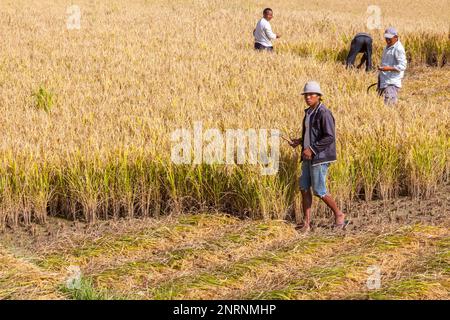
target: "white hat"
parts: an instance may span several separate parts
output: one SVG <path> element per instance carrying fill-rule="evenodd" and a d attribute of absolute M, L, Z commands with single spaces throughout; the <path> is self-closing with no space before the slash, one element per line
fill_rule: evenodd
<path fill-rule="evenodd" d="M 394 36 L 398 36 L 397 30 L 393 27 L 389 27 L 389 28 L 385 30 L 384 37 L 390 39 L 394 37 Z"/>
<path fill-rule="evenodd" d="M 307 93 L 315 93 L 321 96 L 323 95 L 323 94 L 321 90 L 320 85 L 318 82 L 314 81 L 310 81 L 305 84 L 302 94 L 303 95 Z"/>

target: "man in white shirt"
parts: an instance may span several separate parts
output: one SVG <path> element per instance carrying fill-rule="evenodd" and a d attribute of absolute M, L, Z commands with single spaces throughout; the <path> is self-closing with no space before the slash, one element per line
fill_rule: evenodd
<path fill-rule="evenodd" d="M 399 91 L 402 86 L 402 79 L 407 66 L 407 60 L 405 50 L 403 46 L 398 39 L 398 34 L 395 28 L 391 27 L 386 30 L 384 35 L 387 45 L 383 52 L 381 66 L 378 68 L 379 72 L 379 88 L 380 92 L 384 97 L 384 104 L 389 105 L 396 104 L 398 100 L 398 95 Z"/>
<path fill-rule="evenodd" d="M 280 35 L 273 32 L 269 21 L 273 18 L 273 12 L 271 8 L 266 8 L 263 12 L 263 17 L 259 20 L 253 33 L 255 40 L 255 50 L 263 50 L 272 51 L 273 47 L 272 40 L 280 38 Z"/>

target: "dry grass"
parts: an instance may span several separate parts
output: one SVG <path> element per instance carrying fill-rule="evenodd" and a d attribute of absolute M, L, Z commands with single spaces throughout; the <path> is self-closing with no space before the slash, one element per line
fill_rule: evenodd
<path fill-rule="evenodd" d="M 52 274 L 44 271 L 32 264 L 22 259 L 18 259 L 11 254 L 6 250 L 0 246 L 0 300 L 5 299 L 12 299 L 16 300 L 25 299 L 60 299 L 65 296 L 57 290 L 57 286 L 62 279 L 56 274 Z"/>
<path fill-rule="evenodd" d="M 0 147 L 0 226 L 46 220 L 49 214 L 91 221 L 120 216 L 156 216 L 170 212 L 187 211 L 209 208 L 258 217 L 284 218 L 295 198 L 298 157 L 284 144 L 282 148 L 282 171 L 276 176 L 261 180 L 258 170 L 248 165 L 225 168 L 221 166 L 175 166 L 170 161 L 170 134 L 174 129 L 192 126 L 193 121 L 202 120 L 205 128 L 278 128 L 284 132 L 299 134 L 303 103 L 298 94 L 305 80 L 314 78 L 320 81 L 326 94 L 325 103 L 332 109 L 337 121 L 339 162 L 332 167 L 330 174 L 331 186 L 341 205 L 351 210 L 350 202 L 356 198 L 391 198 L 405 192 L 413 196 L 428 197 L 442 184 L 449 181 L 449 147 L 448 68 L 423 68 L 432 60 L 442 61 L 449 49 L 447 17 L 444 13 L 449 1 L 434 2 L 432 6 L 419 2 L 392 5 L 387 1 L 381 1 L 383 25 L 393 24 L 398 28 L 412 62 L 407 74 L 400 104 L 395 110 L 386 109 L 374 94 L 365 95 L 365 88 L 376 79 L 376 75 L 345 71 L 340 62 L 353 33 L 364 29 L 368 2 L 360 1 L 344 4 L 340 1 L 310 4 L 290 0 L 274 2 L 273 29 L 285 35 L 276 44 L 278 52 L 274 56 L 253 53 L 251 33 L 261 10 L 261 4 L 232 1 L 111 1 L 107 3 L 78 1 L 82 14 L 82 30 L 67 31 L 65 27 L 67 2 L 61 1 L 1 1 L 0 31 L 4 36 L 0 53 L 0 120 L 2 132 Z M 383 44 L 380 32 L 375 32 L 375 51 L 378 56 Z"/>
<path fill-rule="evenodd" d="M 68 250 L 54 250 L 45 254 L 43 258 L 39 259 L 39 264 L 47 268 L 59 270 L 70 265 L 78 265 L 82 266 L 91 265 L 98 266 L 100 270 L 104 266 L 101 261 L 107 259 L 109 267 L 113 267 L 114 263 L 120 264 L 125 260 L 133 258 L 138 258 L 147 252 L 151 254 L 168 251 L 174 247 L 179 246 L 184 244 L 188 245 L 194 243 L 204 237 L 208 237 L 211 233 L 216 236 L 222 232 L 236 230 L 236 228 L 244 228 L 244 226 L 240 226 L 236 218 L 204 216 L 190 216 L 186 215 L 181 217 L 176 223 L 165 223 L 156 228 L 152 227 L 148 227 L 140 232 L 126 232 L 119 234 L 112 234 L 98 238 L 93 241 L 85 241 L 74 246 Z"/>
<path fill-rule="evenodd" d="M 404 228 L 389 234 L 376 235 L 374 238 L 366 234 L 350 247 L 343 244 L 341 249 L 334 255 L 325 257 L 325 259 L 315 260 L 313 266 L 308 268 L 296 268 L 291 263 L 288 269 L 281 268 L 278 276 L 270 274 L 271 285 L 263 285 L 264 290 L 257 297 L 262 299 L 267 298 L 302 299 L 348 299 L 357 295 L 359 299 L 368 297 L 370 291 L 365 285 L 368 276 L 367 267 L 378 266 L 382 272 L 382 282 L 384 286 L 394 280 L 396 274 L 409 267 L 411 263 L 423 255 L 428 254 L 434 256 L 434 249 L 443 236 L 448 235 L 448 230 L 441 228 L 433 228 L 417 226 Z M 258 291 L 249 295 L 255 296 Z M 417 268 L 411 268 L 417 273 Z M 267 289 L 272 286 L 272 290 Z"/>
<path fill-rule="evenodd" d="M 0 235 L 0 240 L 4 245 L 0 257 L 5 266 L 0 283 L 2 298 L 42 298 L 54 292 L 52 297 L 79 299 L 229 299 L 253 298 L 282 299 L 447 299 L 449 294 L 449 239 L 450 221 L 445 209 L 449 203 L 448 198 L 439 211 L 435 211 L 430 204 L 436 204 L 448 194 L 448 187 L 425 202 L 402 198 L 402 204 L 370 202 L 358 207 L 360 218 L 352 218 L 353 224 L 346 232 L 336 232 L 323 227 L 320 216 L 315 216 L 316 228 L 311 235 L 299 235 L 288 222 L 272 220 L 265 221 L 243 220 L 218 213 L 212 214 L 170 216 L 157 219 L 125 219 L 118 221 L 109 220 L 93 225 L 78 222 L 62 224 L 52 217 L 47 225 L 28 231 L 18 228 Z M 82 274 L 82 287 L 78 290 L 66 289 L 65 283 L 70 265 L 80 267 Z M 369 290 L 366 286 L 367 268 L 371 266 L 379 266 L 381 271 L 381 289 Z M 398 217 L 408 216 L 406 220 L 392 219 L 392 208 Z M 30 283 L 36 283 L 31 291 Z"/>
<path fill-rule="evenodd" d="M 93 234 L 101 234 L 105 226 L 98 227 L 99 233 L 93 232 L 93 227 L 83 235 L 79 230 L 60 230 L 64 239 L 77 239 L 75 243 L 56 243 L 51 240 L 55 235 L 40 243 L 30 244 L 36 235 L 47 234 L 43 229 L 34 234 L 20 236 L 24 239 L 12 241 L 4 234 L 1 239 L 5 246 L 0 253 L 3 269 L 0 269 L 0 298 L 11 299 L 69 298 L 74 299 L 290 299 L 447 299 L 449 294 L 449 218 L 442 212 L 440 223 L 436 225 L 420 223 L 420 214 L 406 226 L 402 223 L 392 223 L 377 227 L 361 225 L 357 230 L 341 233 L 320 228 L 310 235 L 299 235 L 290 224 L 280 221 L 261 222 L 248 220 L 241 221 L 221 214 L 184 216 L 145 221 L 138 219 L 128 221 L 123 228 L 99 238 Z M 381 271 L 381 289 L 371 291 L 366 287 L 367 267 L 378 265 Z M 67 269 L 69 265 L 81 267 L 82 285 L 79 290 L 67 289 L 65 283 L 69 273 Z M 180 226 L 193 226 L 181 231 Z M 415 202 L 410 202 L 410 206 L 418 206 Z"/>

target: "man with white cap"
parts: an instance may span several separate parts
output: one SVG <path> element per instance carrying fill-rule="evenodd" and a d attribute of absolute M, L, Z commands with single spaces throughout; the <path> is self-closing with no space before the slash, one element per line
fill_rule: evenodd
<path fill-rule="evenodd" d="M 314 81 L 310 81 L 305 84 L 302 94 L 308 107 L 305 111 L 305 115 L 303 119 L 302 136 L 300 139 L 292 139 L 290 145 L 294 148 L 302 144 L 302 152 L 301 156 L 302 164 L 302 171 L 300 179 L 300 188 L 302 196 L 302 203 L 304 218 L 304 225 L 301 227 L 303 231 L 310 231 L 311 216 L 312 194 L 320 198 L 333 212 L 335 216 L 335 222 L 334 226 L 340 228 L 345 228 L 349 222 L 345 220 L 345 215 L 340 211 L 331 195 L 327 193 L 326 184 L 326 176 L 329 165 L 336 160 L 335 120 L 331 112 L 321 101 L 322 93 L 319 83 Z"/>
<path fill-rule="evenodd" d="M 379 86 L 380 94 L 384 96 L 384 104 L 389 105 L 396 104 L 398 101 L 398 95 L 399 91 L 402 86 L 402 79 L 407 66 L 407 62 L 405 50 L 403 46 L 398 39 L 398 34 L 396 29 L 390 26 L 385 32 L 384 36 L 387 44 L 383 52 L 381 65 L 378 69 L 380 73 L 379 76 Z"/>

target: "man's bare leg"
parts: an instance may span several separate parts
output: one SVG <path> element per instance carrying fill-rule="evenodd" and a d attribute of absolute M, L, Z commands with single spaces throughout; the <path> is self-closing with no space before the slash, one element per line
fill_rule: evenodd
<path fill-rule="evenodd" d="M 336 203 L 332 197 L 328 194 L 321 198 L 326 205 L 332 210 L 335 216 L 335 223 L 336 225 L 340 225 L 344 224 L 345 220 L 345 214 L 340 211 Z"/>
<path fill-rule="evenodd" d="M 302 200 L 302 207 L 304 220 L 304 224 L 302 230 L 303 231 L 310 231 L 311 215 L 312 197 L 312 193 L 310 189 L 306 190 L 301 190 Z"/>

